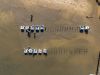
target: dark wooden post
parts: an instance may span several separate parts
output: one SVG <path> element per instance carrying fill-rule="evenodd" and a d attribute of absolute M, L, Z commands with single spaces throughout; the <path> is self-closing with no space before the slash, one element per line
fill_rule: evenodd
<path fill-rule="evenodd" d="M 100 61 L 99 63 L 100 59 L 100 51 L 99 53 L 98 62 L 96 71 L 96 75 L 98 75 L 99 67 L 99 65 Z"/>
<path fill-rule="evenodd" d="M 33 20 L 33 15 L 30 15 L 31 17 L 30 21 L 32 22 Z"/>
<path fill-rule="evenodd" d="M 36 33 L 34 33 L 34 40 L 36 37 Z"/>
<path fill-rule="evenodd" d="M 98 0 L 95 1 L 98 3 Z"/>

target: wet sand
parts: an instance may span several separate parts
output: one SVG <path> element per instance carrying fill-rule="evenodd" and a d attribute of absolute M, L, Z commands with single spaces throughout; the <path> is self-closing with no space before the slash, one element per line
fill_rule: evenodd
<path fill-rule="evenodd" d="M 100 38 L 99 32 L 100 34 L 99 23 L 100 25 L 99 12 L 99 8 L 94 0 L 41 0 L 0 0 L 0 43 L 1 41 L 0 48 L 0 75 L 88 75 L 96 72 L 98 54 L 99 50 Z M 36 39 L 34 39 L 33 33 L 31 38 L 28 38 L 26 33 L 21 33 L 19 27 L 22 25 L 31 25 L 33 24 L 37 24 L 39 25 L 44 24 L 47 28 L 47 32 L 43 33 L 40 33 L 36 34 Z M 29 46 L 39 49 L 40 48 L 47 48 L 49 53 L 47 57 L 43 56 L 34 56 L 36 57 L 30 56 L 25 56 L 23 53 L 23 48 L 27 47 Z M 83 34 L 79 33 L 79 29 L 77 28 L 81 25 L 89 25 L 91 29 L 90 28 L 89 34 L 87 34 L 83 33 Z M 30 17 L 31 13 L 34 17 L 33 18 L 33 22 L 30 22 Z M 94 18 L 86 18 L 86 16 L 91 16 Z M 69 28 L 73 26 L 73 29 Z"/>

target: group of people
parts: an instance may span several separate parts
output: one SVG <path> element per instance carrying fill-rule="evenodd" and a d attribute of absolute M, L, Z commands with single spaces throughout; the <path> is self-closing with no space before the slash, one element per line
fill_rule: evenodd
<path fill-rule="evenodd" d="M 46 28 L 45 29 L 44 25 L 38 25 L 26 26 L 22 25 L 24 26 L 20 26 L 21 32 L 38 32 L 36 33 L 40 32 L 44 32 Z"/>
<path fill-rule="evenodd" d="M 81 33 L 86 32 L 84 33 L 88 34 L 88 32 L 90 29 L 90 27 L 88 26 L 80 26 L 80 31 Z"/>
<path fill-rule="evenodd" d="M 46 48 L 42 49 L 34 49 L 30 47 L 26 48 L 24 48 L 24 54 L 27 55 L 43 55 L 41 54 L 45 55 L 49 54 L 47 53 L 47 49 Z"/>
<path fill-rule="evenodd" d="M 38 25 L 26 26 L 22 25 L 24 26 L 20 26 L 21 33 L 22 32 L 27 32 L 28 33 L 28 37 L 31 37 L 31 33 L 34 33 L 34 37 L 35 37 L 35 33 L 44 32 L 46 29 L 47 28 L 43 26 L 45 25 Z"/>

